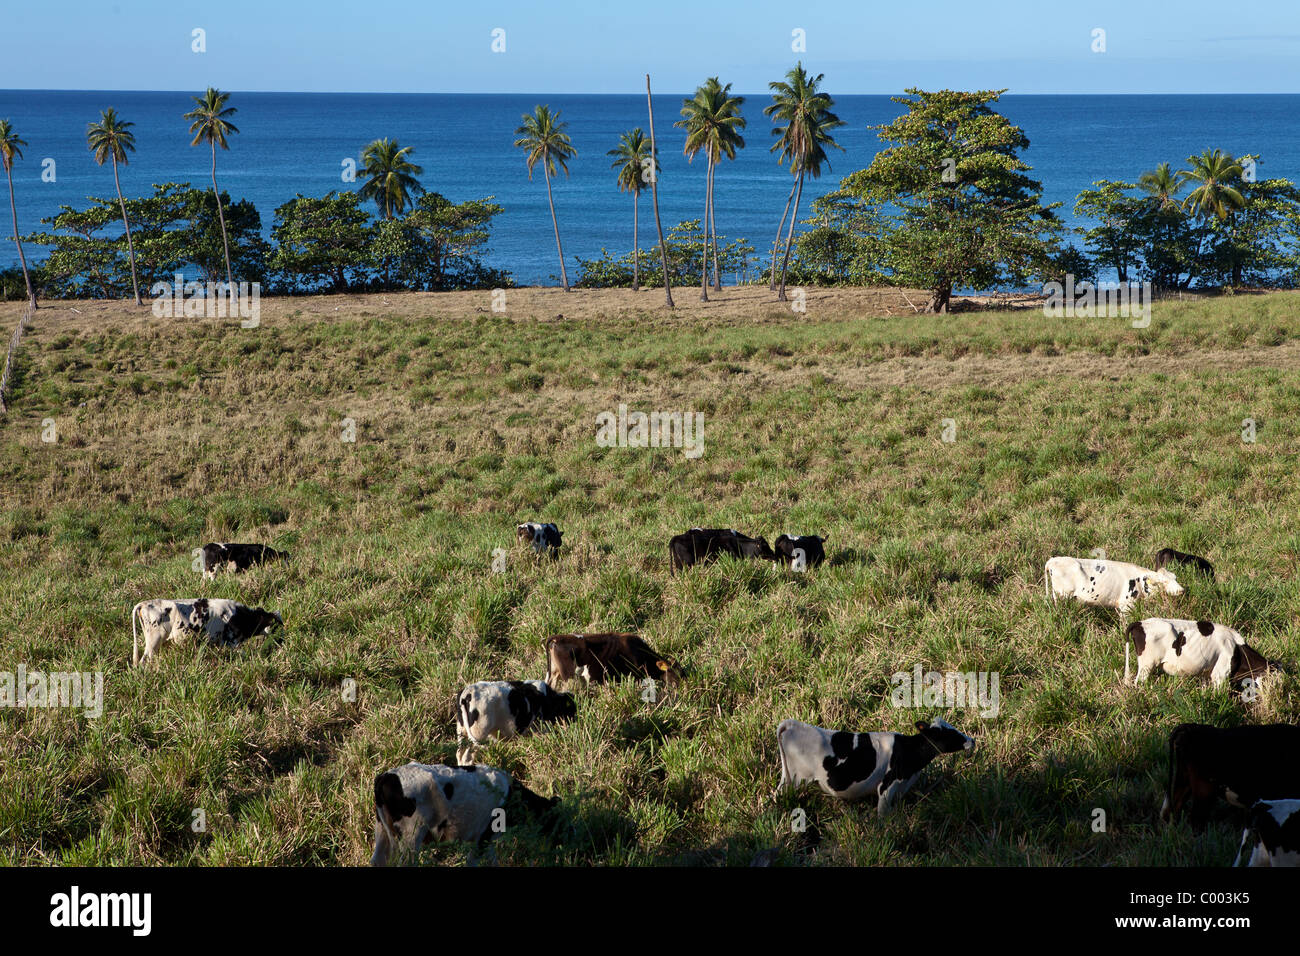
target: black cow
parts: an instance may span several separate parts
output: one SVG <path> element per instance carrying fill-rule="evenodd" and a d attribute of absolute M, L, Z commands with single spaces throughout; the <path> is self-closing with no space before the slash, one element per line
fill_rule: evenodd
<path fill-rule="evenodd" d="M 1257 800 L 1281 798 L 1300 793 L 1300 727 L 1281 723 L 1220 728 L 1202 724 L 1184 723 L 1175 727 L 1170 736 L 1170 772 L 1168 788 L 1161 812 L 1162 819 L 1174 821 L 1190 799 L 1190 818 L 1195 829 L 1203 826 L 1216 799 L 1222 796 L 1230 805 L 1249 809 Z"/>
<path fill-rule="evenodd" d="M 671 570 L 675 571 L 696 564 L 710 563 L 725 553 L 737 558 L 754 558 L 776 562 L 777 556 L 763 537 L 752 538 L 732 529 L 708 529 L 694 528 L 683 534 L 674 536 L 669 542 L 671 562 Z"/>
<path fill-rule="evenodd" d="M 203 569 L 203 576 L 208 579 L 213 579 L 219 570 L 238 572 L 246 570 L 252 566 L 278 560 L 283 561 L 289 559 L 289 553 L 276 550 L 265 545 L 241 543 L 209 543 L 202 547 Z"/>
<path fill-rule="evenodd" d="M 1215 574 L 1213 565 L 1207 559 L 1192 554 L 1181 552 L 1171 548 L 1164 548 L 1157 553 L 1155 563 L 1155 570 L 1163 570 L 1168 563 L 1177 563 L 1189 565 L 1207 576 L 1210 580 L 1214 579 Z"/>
<path fill-rule="evenodd" d="M 799 550 L 803 552 L 804 567 L 816 567 L 825 560 L 824 545 L 827 538 L 815 535 L 803 535 L 791 536 L 782 534 L 775 540 L 774 547 L 778 560 L 784 564 L 794 563 L 797 559 L 795 552 Z"/>

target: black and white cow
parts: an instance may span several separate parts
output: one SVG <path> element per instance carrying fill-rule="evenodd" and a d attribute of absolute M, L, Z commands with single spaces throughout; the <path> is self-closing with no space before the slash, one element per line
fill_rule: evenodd
<path fill-rule="evenodd" d="M 240 572 L 257 565 L 274 561 L 288 561 L 289 552 L 278 551 L 262 544 L 228 543 L 209 543 L 202 547 L 202 572 L 205 579 L 213 579 L 218 571 Z"/>
<path fill-rule="evenodd" d="M 555 692 L 545 681 L 481 681 L 466 686 L 459 695 L 457 709 L 457 741 L 468 740 L 470 744 L 458 749 L 457 762 L 467 764 L 472 752 L 472 745 L 480 744 L 493 737 L 504 740 L 525 732 L 538 723 L 571 719 L 576 715 L 576 706 L 572 694 Z"/>
<path fill-rule="evenodd" d="M 132 609 L 133 649 L 133 665 L 137 665 L 155 655 L 164 643 L 175 643 L 190 637 L 205 636 L 211 643 L 229 646 L 236 646 L 256 635 L 269 633 L 284 622 L 279 614 L 245 606 L 233 600 L 200 598 L 179 600 L 157 599 L 139 602 Z M 144 650 L 141 656 L 138 639 L 143 636 Z M 141 629 L 137 635 L 137 621 Z"/>
<path fill-rule="evenodd" d="M 732 529 L 714 529 L 692 528 L 686 533 L 674 536 L 669 542 L 671 565 L 670 570 L 674 571 L 697 564 L 711 563 L 721 555 L 727 554 L 737 558 L 751 558 L 776 562 L 777 556 L 763 537 L 752 538 Z"/>
<path fill-rule="evenodd" d="M 1249 808 L 1262 799 L 1275 799 L 1300 792 L 1300 728 L 1290 724 L 1247 725 L 1219 728 L 1204 724 L 1184 723 L 1175 727 L 1170 736 L 1170 777 L 1161 813 L 1162 820 L 1176 820 L 1190 800 L 1190 816 L 1194 828 L 1203 826 L 1215 801 L 1220 797 L 1238 808 Z"/>
<path fill-rule="evenodd" d="M 1134 684 L 1145 682 L 1153 670 L 1161 669 L 1168 674 L 1182 676 L 1208 676 L 1216 688 L 1230 681 L 1234 687 L 1240 687 L 1244 680 L 1262 678 L 1270 663 L 1264 657 L 1246 644 L 1243 637 L 1234 629 L 1206 620 L 1149 618 L 1129 624 L 1127 634 L 1137 655 L 1137 669 Z"/>
<path fill-rule="evenodd" d="M 1132 564 L 1101 559 L 1081 559 L 1072 557 L 1058 556 L 1047 560 L 1045 567 L 1045 585 L 1049 597 L 1071 597 L 1083 603 L 1115 608 L 1122 613 L 1129 611 L 1138 601 L 1162 590 L 1171 596 L 1181 595 L 1184 590 L 1170 570 L 1155 571 Z"/>
<path fill-rule="evenodd" d="M 915 782 L 924 768 L 938 755 L 974 750 L 974 740 L 940 718 L 936 718 L 928 725 L 918 720 L 915 725 L 918 733 L 913 735 L 889 732 L 854 733 L 845 731 L 832 731 L 791 719 L 782 720 L 776 731 L 781 763 L 781 778 L 777 790 L 795 787 L 806 781 L 815 781 L 827 794 L 852 802 L 876 794 L 878 815 L 883 818 L 893 805 Z"/>
<path fill-rule="evenodd" d="M 534 522 L 526 522 L 517 525 L 517 539 L 522 543 L 529 545 L 536 553 L 555 556 L 561 546 L 562 533 L 554 523 L 543 524 Z"/>
<path fill-rule="evenodd" d="M 559 802 L 554 798 L 543 798 L 517 783 L 505 771 L 481 765 L 428 765 L 412 762 L 380 774 L 374 780 L 375 827 L 371 866 L 386 866 L 394 851 L 414 850 L 428 843 L 456 841 L 482 842 L 491 835 L 497 819 L 508 826 L 511 814 L 544 814 Z"/>
<path fill-rule="evenodd" d="M 1300 799 L 1272 799 L 1257 801 L 1251 809 L 1250 821 L 1243 832 L 1241 844 L 1235 866 L 1241 866 L 1249 837 L 1254 834 L 1258 841 L 1246 865 L 1252 867 L 1300 867 Z"/>
<path fill-rule="evenodd" d="M 791 536 L 782 534 L 774 541 L 774 550 L 780 563 L 798 565 L 799 556 L 798 552 L 803 551 L 803 567 L 815 567 L 823 563 L 825 558 L 824 545 L 827 538 L 815 535 L 801 535 Z"/>
<path fill-rule="evenodd" d="M 1213 580 L 1215 575 L 1214 568 L 1210 562 L 1202 557 L 1168 548 L 1163 548 L 1156 554 L 1155 569 L 1162 570 L 1170 563 L 1178 563 L 1190 566 Z"/>

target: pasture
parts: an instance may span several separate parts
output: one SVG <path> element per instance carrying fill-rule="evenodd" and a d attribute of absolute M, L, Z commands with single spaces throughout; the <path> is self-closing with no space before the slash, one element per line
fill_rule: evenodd
<path fill-rule="evenodd" d="M 1205 833 L 1159 824 L 1170 728 L 1183 720 L 1219 724 L 1300 720 L 1300 671 L 1278 675 L 1249 706 L 1202 683 L 1159 676 L 1140 688 L 1123 687 L 1123 622 L 1113 613 L 1044 599 L 1044 560 L 1103 548 L 1111 558 L 1147 563 L 1165 545 L 1210 557 L 1216 583 L 1176 568 L 1187 594 L 1148 602 L 1129 615 L 1209 618 L 1237 629 L 1267 657 L 1300 661 L 1300 318 L 1300 293 L 1158 303 L 1149 329 L 1116 318 L 1048 319 L 1038 310 L 919 316 L 878 293 L 810 290 L 804 315 L 779 308 L 760 290 L 725 290 L 707 307 L 681 288 L 676 313 L 661 311 L 662 293 L 509 290 L 506 313 L 493 313 L 488 292 L 263 299 L 260 328 L 220 319 L 160 319 L 116 303 L 46 303 L 18 355 L 11 413 L 0 428 L 0 670 L 103 672 L 103 714 L 0 707 L 0 863 L 107 865 L 363 865 L 370 857 L 373 776 L 402 763 L 454 761 L 454 695 L 471 680 L 544 676 L 543 640 L 562 631 L 633 630 L 688 670 L 685 682 L 648 700 L 634 682 L 579 690 L 575 721 L 484 748 L 479 759 L 564 802 L 557 833 L 515 824 L 482 857 L 466 846 L 428 848 L 424 863 L 748 865 L 755 857 L 795 865 L 1229 865 L 1245 815 L 1222 806 Z M 787 716 L 833 728 L 905 731 L 938 715 L 977 738 L 974 754 L 936 759 L 893 816 L 878 822 L 873 801 L 843 805 L 812 787 L 777 797 L 776 723 Z M 156 666 L 131 669 L 130 607 L 145 597 L 230 597 L 283 614 L 283 640 L 227 649 L 165 647 Z M 806 572 L 728 560 L 669 576 L 667 539 L 693 526 L 828 536 L 826 565 Z M 891 674 L 922 669 L 997 672 L 1000 713 L 891 706 Z M 633 410 L 703 413 L 703 451 L 598 446 L 595 419 L 623 403 Z M 292 561 L 202 582 L 191 552 L 208 541 L 258 541 L 292 552 Z M 513 543 L 515 523 L 555 521 L 565 534 L 559 560 L 539 560 Z M 20 313 L 0 304 L 5 340 Z"/>

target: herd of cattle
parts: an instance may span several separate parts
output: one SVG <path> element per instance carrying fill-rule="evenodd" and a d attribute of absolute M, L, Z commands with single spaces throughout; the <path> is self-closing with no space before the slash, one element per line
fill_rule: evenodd
<path fill-rule="evenodd" d="M 577 679 L 592 685 L 626 677 L 675 684 L 684 678 L 683 670 L 632 633 L 560 634 L 547 640 L 545 680 L 484 680 L 465 686 L 456 699 L 457 764 L 409 763 L 375 777 L 373 865 L 385 865 L 396 851 L 411 851 L 426 843 L 456 840 L 484 842 L 492 835 L 494 816 L 508 806 L 525 815 L 547 818 L 560 801 L 533 793 L 501 770 L 472 763 L 475 748 L 493 739 L 506 740 L 545 723 L 572 719 L 578 710 L 574 695 L 558 690 Z M 1300 866 L 1300 727 L 1284 724 L 1218 727 L 1186 723 L 1175 727 L 1169 739 L 1169 781 L 1160 817 L 1173 821 L 1187 808 L 1193 827 L 1203 827 L 1217 798 L 1250 812 L 1236 862 L 1257 866 Z M 938 717 L 930 723 L 916 722 L 916 734 L 834 731 L 787 718 L 777 726 L 781 790 L 812 781 L 833 797 L 853 801 L 875 795 L 878 815 L 884 816 L 936 756 L 974 750 L 975 740 Z M 1257 652 L 1230 626 L 1205 620 L 1150 618 L 1130 624 L 1126 634 L 1126 680 L 1129 643 L 1137 654 L 1136 684 L 1158 669 L 1177 676 L 1208 676 L 1214 686 L 1256 687 L 1277 664 Z M 214 644 L 235 645 L 284 625 L 281 615 L 224 599 L 144 600 L 132 609 L 133 665 L 155 657 L 162 645 L 203 636 Z M 1140 600 L 1161 592 L 1174 598 L 1185 591 L 1167 564 L 1181 563 L 1212 579 L 1214 567 L 1201 557 L 1164 548 L 1151 569 L 1106 559 L 1050 558 L 1044 569 L 1048 597 L 1073 599 L 1126 613 Z M 671 573 L 724 556 L 784 563 L 801 572 L 824 563 L 826 537 L 780 535 L 773 546 L 734 530 L 694 528 L 669 540 Z M 220 570 L 235 572 L 290 556 L 262 545 L 221 543 L 202 548 L 202 574 L 210 580 Z M 516 526 L 517 540 L 540 555 L 556 557 L 563 537 L 556 525 L 527 522 Z M 144 654 L 138 653 L 137 621 L 143 634 Z M 1248 859 L 1245 853 L 1252 839 L 1258 841 Z"/>

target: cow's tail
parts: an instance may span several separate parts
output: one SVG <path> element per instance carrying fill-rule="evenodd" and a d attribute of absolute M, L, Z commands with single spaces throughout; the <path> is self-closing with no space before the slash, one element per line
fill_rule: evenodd
<path fill-rule="evenodd" d="M 1242 860 L 1246 850 L 1248 840 L 1252 830 L 1249 822 L 1243 832 L 1238 854 L 1236 859 L 1234 860 L 1233 867 L 1239 867 L 1243 865 Z"/>
<path fill-rule="evenodd" d="M 774 796 L 792 782 L 788 771 L 787 760 L 783 737 L 787 727 L 787 722 L 783 721 L 778 725 L 777 732 L 778 749 L 781 771 L 781 776 L 776 789 Z"/>
<path fill-rule="evenodd" d="M 1046 566 L 1044 570 L 1045 597 L 1050 601 L 1052 600 L 1051 577 L 1050 566 Z"/>
<path fill-rule="evenodd" d="M 132 663 L 133 667 L 139 665 L 139 654 L 137 628 L 137 618 L 141 611 L 141 603 L 137 603 L 133 608 L 131 614 L 131 618 L 133 637 L 133 648 Z"/>

